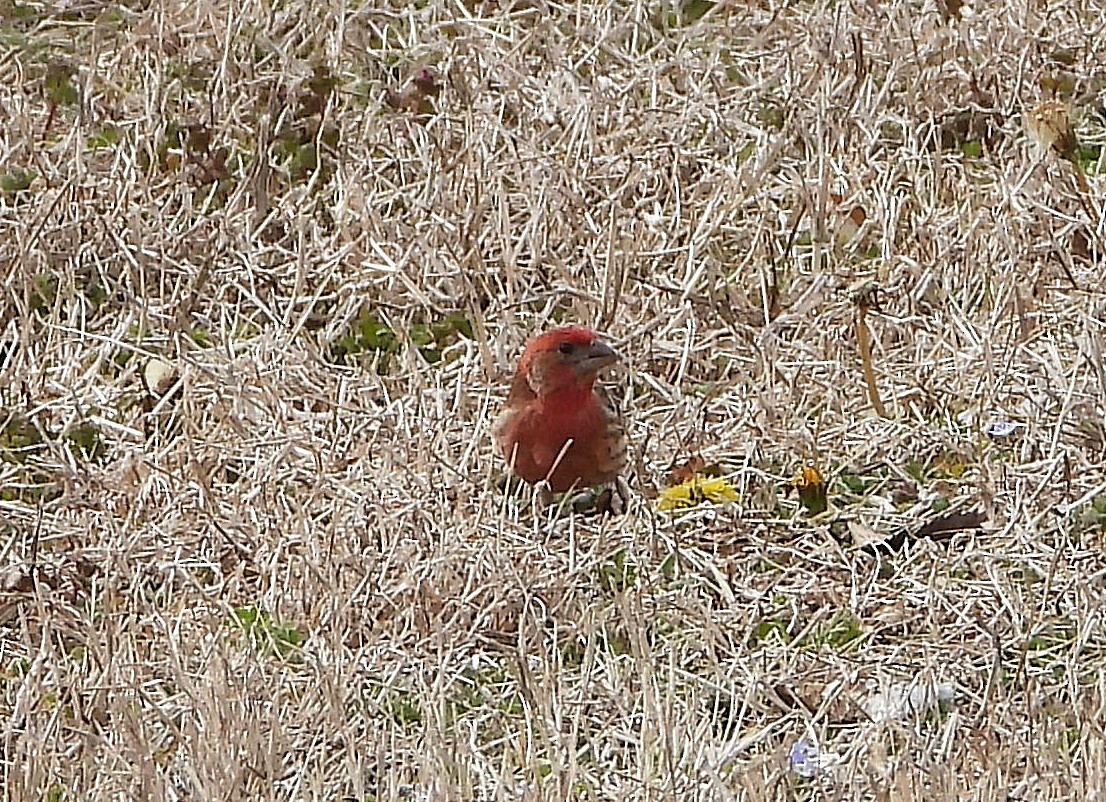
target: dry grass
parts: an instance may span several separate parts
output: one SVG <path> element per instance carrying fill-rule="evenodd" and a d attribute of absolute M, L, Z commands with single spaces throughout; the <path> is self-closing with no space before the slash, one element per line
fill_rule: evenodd
<path fill-rule="evenodd" d="M 1093 799 L 1106 784 L 1103 605 L 1106 585 L 1106 295 L 1102 287 L 1101 181 L 1089 162 L 1090 194 L 1081 193 L 1070 164 L 1033 147 L 1018 117 L 1054 92 L 1074 109 L 1083 146 L 1102 142 L 1106 7 L 1101 2 L 1006 4 L 944 22 L 933 4 L 686 4 L 687 19 L 659 4 L 451 3 L 92 3 L 6 3 L 0 28 L 2 343 L 0 347 L 0 779 L 10 800 Z M 634 441 L 633 502 L 623 518 L 552 517 L 490 490 L 499 467 L 487 433 L 508 371 L 528 334 L 557 321 L 588 321 L 609 335 L 627 357 L 616 384 Z M 671 467 L 696 454 L 720 465 L 742 496 L 739 504 L 659 514 L 655 496 Z M 854 538 L 884 538 L 941 517 L 944 506 L 987 513 L 983 528 L 907 542 L 877 561 Z M 438 67 L 445 85 L 429 117 L 388 108 L 382 97 L 424 64 Z M 832 510 L 807 517 L 781 486 L 810 460 L 828 476 Z M 874 702 L 910 687 L 955 686 L 955 705 L 872 718 Z M 856 286 L 877 282 L 879 308 L 867 310 L 875 385 L 888 415 L 875 415 L 858 353 Z M 804 736 L 838 758 L 807 782 L 789 774 L 788 752 Z M 162 399 L 144 390 L 142 372 L 155 354 L 180 380 Z M 1005 420 L 1024 425 L 996 442 L 985 429 Z M 864 221 L 852 238 L 840 226 L 857 206 Z"/>

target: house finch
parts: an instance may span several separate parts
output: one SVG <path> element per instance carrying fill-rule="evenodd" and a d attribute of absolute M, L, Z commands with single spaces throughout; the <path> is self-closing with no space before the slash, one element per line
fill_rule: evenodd
<path fill-rule="evenodd" d="M 442 88 L 438 73 L 430 67 L 420 67 L 411 77 L 407 85 L 398 92 L 386 91 L 384 98 L 387 105 L 398 111 L 405 111 L 415 115 L 418 121 L 425 123 L 434 112 L 433 98 L 438 96 Z"/>
<path fill-rule="evenodd" d="M 516 475 L 531 485 L 546 480 L 552 491 L 558 493 L 615 481 L 626 460 L 626 445 L 623 430 L 615 412 L 594 386 L 599 372 L 617 361 L 619 355 L 586 328 L 568 327 L 550 330 L 535 337 L 526 346 L 514 375 L 505 407 L 492 427 L 498 447 Z"/>

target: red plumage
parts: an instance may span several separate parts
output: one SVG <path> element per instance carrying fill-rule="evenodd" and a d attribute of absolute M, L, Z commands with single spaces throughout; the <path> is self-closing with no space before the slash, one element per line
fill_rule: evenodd
<path fill-rule="evenodd" d="M 505 407 L 496 421 L 493 430 L 500 451 L 518 477 L 531 484 L 547 480 L 554 493 L 613 482 L 625 464 L 626 450 L 624 434 L 616 414 L 595 387 L 598 373 L 618 360 L 618 355 L 589 329 L 577 327 L 551 329 L 535 337 L 527 344 L 516 370 Z"/>

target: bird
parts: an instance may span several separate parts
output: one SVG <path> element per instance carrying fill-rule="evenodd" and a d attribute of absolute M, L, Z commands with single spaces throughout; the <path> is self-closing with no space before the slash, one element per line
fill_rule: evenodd
<path fill-rule="evenodd" d="M 385 104 L 397 111 L 405 111 L 413 115 L 418 122 L 426 123 L 435 111 L 433 101 L 440 94 L 443 85 L 436 70 L 425 66 L 416 70 L 407 83 L 400 91 L 386 91 L 384 96 Z"/>
<path fill-rule="evenodd" d="M 621 357 L 591 330 L 581 326 L 552 328 L 530 339 L 520 357 L 504 407 L 493 425 L 493 433 L 500 452 L 516 476 L 533 486 L 545 482 L 554 494 L 617 482 L 626 461 L 626 437 L 619 416 L 595 382 L 601 371 L 617 363 Z"/>

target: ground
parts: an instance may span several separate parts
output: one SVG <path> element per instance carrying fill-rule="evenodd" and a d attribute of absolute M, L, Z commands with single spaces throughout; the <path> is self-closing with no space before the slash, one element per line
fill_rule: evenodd
<path fill-rule="evenodd" d="M 0 779 L 10 800 L 1089 800 L 1106 785 L 1104 606 L 1106 599 L 1106 294 L 1103 290 L 1104 3 L 856 2 L 379 2 L 7 2 L 0 5 L 0 276 Z M 489 432 L 517 356 L 531 333 L 564 322 L 593 325 L 624 357 L 606 379 L 632 437 L 625 515 L 568 514 L 504 492 Z"/>

